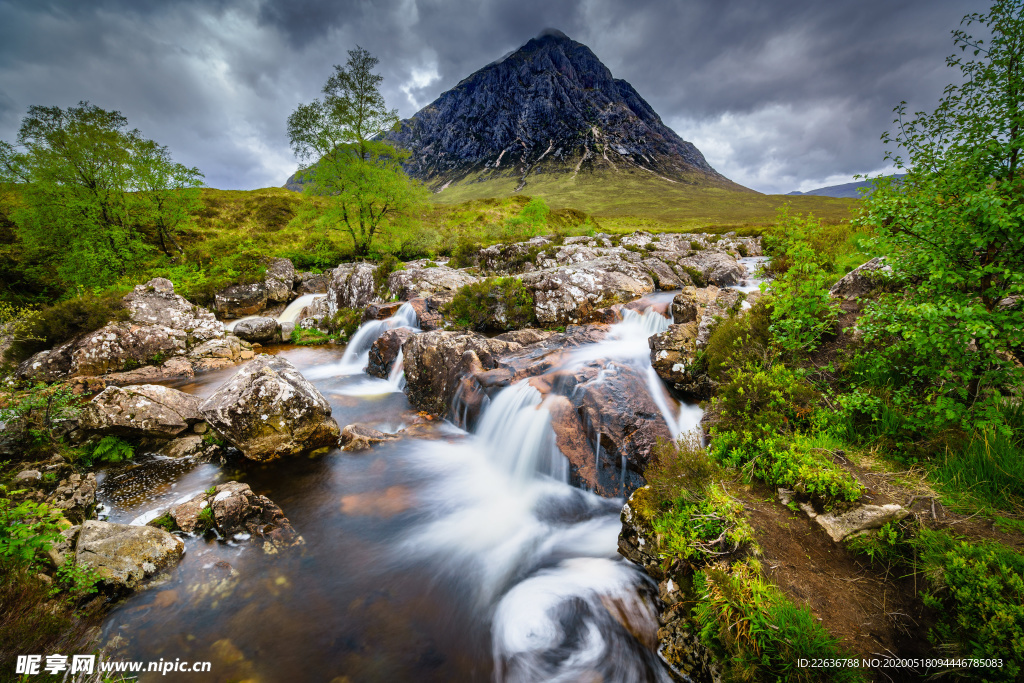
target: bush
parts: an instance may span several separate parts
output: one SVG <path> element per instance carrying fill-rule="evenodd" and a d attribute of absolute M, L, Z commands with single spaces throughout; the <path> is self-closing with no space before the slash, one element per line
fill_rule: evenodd
<path fill-rule="evenodd" d="M 68 387 L 61 385 L 49 385 L 38 383 L 24 391 L 5 395 L 0 391 L 0 398 L 4 407 L 0 409 L 0 423 L 5 423 L 8 430 L 17 430 L 21 439 L 22 454 L 28 457 L 49 457 L 64 450 L 65 446 L 54 430 L 58 421 L 76 416 L 79 411 L 79 400 Z"/>
<path fill-rule="evenodd" d="M 460 288 L 444 312 L 460 327 L 481 330 L 512 330 L 527 327 L 535 322 L 533 294 L 518 278 L 512 277 L 486 279 Z"/>
<path fill-rule="evenodd" d="M 725 382 L 733 372 L 748 365 L 761 366 L 771 365 L 773 354 L 770 331 L 771 307 L 762 300 L 760 300 L 744 313 L 726 318 L 714 327 L 700 358 L 709 377 L 716 382 Z"/>
<path fill-rule="evenodd" d="M 388 289 L 387 283 L 389 275 L 393 272 L 405 269 L 405 265 L 396 257 L 392 254 L 385 254 L 378 263 L 373 275 L 373 279 L 376 292 L 381 298 L 386 300 L 391 298 L 391 293 Z"/>
<path fill-rule="evenodd" d="M 934 609 L 938 620 L 931 633 L 932 639 L 952 657 L 987 659 L 1002 658 L 1003 666 L 999 668 L 952 669 L 953 674 L 975 681 L 1015 681 L 1024 673 L 1024 556 L 998 543 L 956 540 L 947 533 L 922 529 L 914 544 L 932 593 L 923 595 L 924 604 Z"/>
<path fill-rule="evenodd" d="M 42 308 L 26 322 L 21 339 L 14 342 L 5 354 L 5 358 L 14 361 L 24 360 L 36 352 L 52 348 L 73 338 L 96 330 L 113 321 L 127 320 L 129 313 L 124 307 L 121 299 L 124 293 L 112 291 L 101 294 L 86 293 Z"/>
<path fill-rule="evenodd" d="M 775 341 L 783 351 L 791 355 L 810 352 L 817 349 L 823 336 L 833 331 L 838 319 L 839 305 L 829 294 L 829 288 L 833 280 L 815 261 L 815 254 L 810 246 L 796 242 L 788 253 L 792 263 L 785 273 L 767 283 L 767 292 L 771 299 L 771 332 Z"/>
<path fill-rule="evenodd" d="M 766 369 L 750 364 L 733 372 L 728 382 L 722 385 L 713 405 L 719 415 L 718 427 L 720 431 L 739 430 L 749 433 L 756 438 L 791 432 L 808 424 L 819 395 L 803 378 L 800 372 L 790 369 L 779 362 Z"/>
<path fill-rule="evenodd" d="M 727 680 L 749 680 L 811 682 L 863 681 L 863 676 L 856 669 L 801 667 L 799 660 L 832 659 L 845 657 L 838 644 L 817 621 L 807 607 L 794 605 L 779 589 L 766 581 L 760 574 L 760 566 L 755 560 L 734 564 L 729 572 L 718 569 L 710 569 L 696 573 L 693 588 L 694 595 L 699 596 L 694 615 L 701 640 L 718 654 Z"/>
<path fill-rule="evenodd" d="M 8 491 L 7 486 L 0 486 L 0 569 L 6 572 L 18 568 L 34 568 L 41 562 L 42 555 L 56 542 L 61 538 L 59 522 L 62 518 L 61 511 L 48 505 L 28 500 L 15 501 L 15 498 L 26 492 L 22 490 Z"/>
<path fill-rule="evenodd" d="M 448 266 L 452 268 L 465 268 L 477 265 L 479 257 L 479 252 L 482 247 L 479 243 L 468 241 L 460 241 L 452 251 Z"/>

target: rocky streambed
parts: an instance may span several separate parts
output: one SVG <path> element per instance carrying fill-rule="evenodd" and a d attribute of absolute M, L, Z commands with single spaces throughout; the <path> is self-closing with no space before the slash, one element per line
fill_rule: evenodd
<path fill-rule="evenodd" d="M 137 459 L 99 472 L 97 494 L 107 523 L 172 531 L 175 557 L 131 584 L 137 591 L 110 614 L 102 636 L 121 658 L 210 660 L 217 680 L 671 680 L 659 656 L 657 589 L 652 579 L 618 553 L 622 501 L 639 486 L 654 444 L 698 425 L 701 410 L 673 399 L 664 381 L 685 358 L 656 371 L 661 350 L 686 354 L 712 318 L 744 303 L 734 288 L 748 275 L 728 239 L 718 251 L 696 241 L 638 235 L 613 244 L 604 237 L 556 246 L 537 240 L 480 254 L 490 272 L 516 272 L 534 293 L 537 319 L 561 328 L 519 330 L 496 336 L 444 329 L 443 303 L 481 273 L 440 267 L 409 268 L 391 274 L 388 287 L 408 303 L 380 303 L 366 263 L 335 268 L 324 297 L 293 308 L 299 324 L 314 325 L 340 308 L 366 307 L 366 321 L 347 347 L 258 346 L 229 333 L 207 313 L 176 296 L 170 283 L 158 280 L 135 289 L 127 337 L 114 327 L 27 361 L 22 374 L 79 375 L 85 390 L 102 388 L 81 429 L 141 438 Z M 170 359 L 139 356 L 134 338 L 163 338 Z"/>

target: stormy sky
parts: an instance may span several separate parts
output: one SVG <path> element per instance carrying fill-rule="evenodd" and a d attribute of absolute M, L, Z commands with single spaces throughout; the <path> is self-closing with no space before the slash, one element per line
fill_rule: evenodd
<path fill-rule="evenodd" d="M 0 139 L 12 141 L 29 105 L 70 106 L 82 100 L 124 113 L 133 127 L 170 149 L 175 160 L 201 169 L 212 188 L 245 189 L 281 185 L 297 164 L 287 144 L 284 121 L 297 104 L 316 98 L 334 64 L 344 64 L 348 49 L 361 45 L 379 58 L 386 102 L 406 118 L 474 71 L 519 46 L 550 26 L 589 46 L 617 78 L 627 79 L 681 137 L 695 143 L 716 170 L 744 185 L 769 194 L 851 181 L 851 175 L 886 170 L 879 135 L 891 126 L 893 107 L 905 99 L 913 109 L 933 109 L 944 86 L 957 79 L 944 60 L 954 50 L 950 34 L 966 13 L 986 10 L 987 1 L 958 0 L 174 0 L 0 0 Z"/>

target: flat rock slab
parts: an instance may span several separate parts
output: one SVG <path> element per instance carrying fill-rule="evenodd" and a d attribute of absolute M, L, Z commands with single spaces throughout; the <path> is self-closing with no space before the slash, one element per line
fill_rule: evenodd
<path fill-rule="evenodd" d="M 82 525 L 76 552 L 76 562 L 94 570 L 103 581 L 123 588 L 134 589 L 161 570 L 178 562 L 183 554 L 185 547 L 181 539 L 165 531 L 151 527 L 116 524 L 89 519 Z"/>
<path fill-rule="evenodd" d="M 812 517 L 830 536 L 834 541 L 839 542 L 855 534 L 868 530 L 880 528 L 887 523 L 900 520 L 906 517 L 910 512 L 897 504 L 888 504 L 883 506 L 873 505 L 865 505 L 845 513 L 837 515 L 831 513 L 819 514 Z"/>

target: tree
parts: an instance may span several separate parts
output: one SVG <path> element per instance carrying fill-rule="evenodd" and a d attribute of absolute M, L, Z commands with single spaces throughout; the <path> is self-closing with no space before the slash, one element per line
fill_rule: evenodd
<path fill-rule="evenodd" d="M 874 344 L 873 383 L 887 382 L 894 394 L 889 398 L 908 415 L 914 427 L 938 429 L 957 424 L 965 428 L 998 421 L 999 390 L 1021 382 L 1021 371 L 1013 356 L 1020 359 L 1024 317 L 1024 184 L 1020 167 L 1024 128 L 1024 0 L 997 0 L 986 14 L 968 14 L 953 35 L 960 52 L 947 59 L 948 66 L 961 70 L 962 84 L 948 86 L 935 112 L 908 115 L 905 102 L 896 107 L 896 136 L 883 135 L 884 142 L 896 145 L 885 156 L 908 175 L 899 183 L 879 180 L 859 221 L 874 228 L 891 255 L 891 261 L 902 292 L 884 296 L 868 310 L 864 325 L 867 341 Z M 986 42 L 969 35 L 965 30 L 974 24 L 984 27 L 991 36 Z"/>
<path fill-rule="evenodd" d="M 58 276 L 68 285 L 89 287 L 106 284 L 134 269 L 152 248 L 148 241 L 159 241 L 165 253 L 177 246 L 172 233 L 187 220 L 189 211 L 198 207 L 203 175 L 197 170 L 173 162 L 167 149 L 143 137 L 137 129 L 127 129 L 127 119 L 117 111 L 107 111 L 83 101 L 73 108 L 31 106 L 19 130 L 16 145 L 0 141 L 0 182 L 15 183 L 20 191 L 20 205 L 12 212 L 18 235 L 27 246 L 55 264 Z"/>
<path fill-rule="evenodd" d="M 337 65 L 322 90 L 324 97 L 307 104 L 300 104 L 288 119 L 288 133 L 292 149 L 301 162 L 313 162 L 299 171 L 307 193 L 326 198 L 328 207 L 325 218 L 329 226 L 345 230 L 352 238 L 357 255 L 366 256 L 375 237 L 406 221 L 423 202 L 427 191 L 408 177 L 400 164 L 409 155 L 382 140 L 383 135 L 398 125 L 397 110 L 387 110 L 379 86 L 383 78 L 372 71 L 379 61 L 362 47 L 351 50 L 345 68 Z"/>

